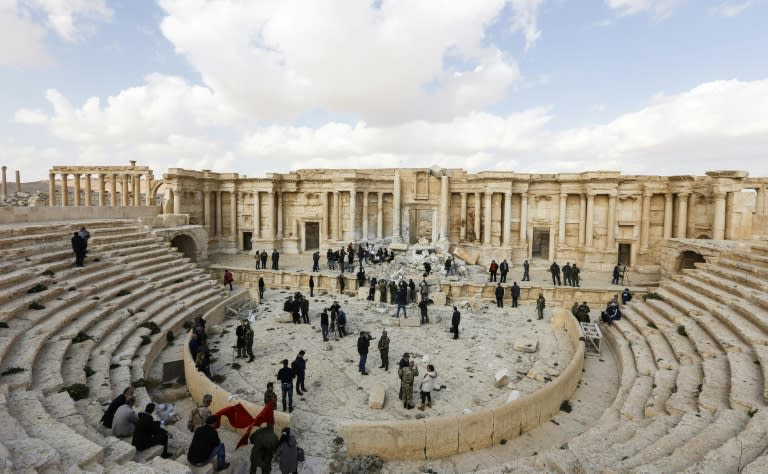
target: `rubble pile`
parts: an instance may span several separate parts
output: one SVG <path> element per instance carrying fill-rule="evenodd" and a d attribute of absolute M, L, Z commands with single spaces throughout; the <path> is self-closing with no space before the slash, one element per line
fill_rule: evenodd
<path fill-rule="evenodd" d="M 44 206 L 48 204 L 49 194 L 46 192 L 37 191 L 31 194 L 24 192 L 15 192 L 8 195 L 4 201 L 0 204 L 5 205 L 19 207 L 27 207 Z"/>

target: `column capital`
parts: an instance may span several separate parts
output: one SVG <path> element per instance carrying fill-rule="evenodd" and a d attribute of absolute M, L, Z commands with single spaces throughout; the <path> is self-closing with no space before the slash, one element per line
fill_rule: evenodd
<path fill-rule="evenodd" d="M 560 194 L 560 198 L 563 199 L 567 199 L 568 193 L 562 192 Z"/>
<path fill-rule="evenodd" d="M 725 191 L 719 190 L 717 190 L 713 192 L 714 197 L 717 199 L 725 199 L 728 193 Z"/>
<path fill-rule="evenodd" d="M 691 192 L 687 191 L 684 191 L 682 192 L 675 193 L 682 199 L 687 199 L 691 194 Z"/>

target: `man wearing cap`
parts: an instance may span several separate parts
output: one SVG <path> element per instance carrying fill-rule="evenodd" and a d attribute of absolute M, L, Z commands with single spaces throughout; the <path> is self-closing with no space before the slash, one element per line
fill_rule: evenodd
<path fill-rule="evenodd" d="M 231 465 L 225 461 L 225 445 L 221 442 L 215 427 L 217 420 L 216 416 L 210 415 L 205 419 L 205 424 L 196 430 L 189 447 L 187 456 L 189 463 L 197 467 L 203 466 L 216 456 L 217 458 L 216 468 L 218 472 L 225 469 Z"/>
<path fill-rule="evenodd" d="M 192 432 L 196 431 L 196 429 L 204 425 L 206 418 L 212 414 L 209 408 L 212 402 L 212 394 L 205 394 L 202 400 L 202 404 L 194 408 L 190 414 L 188 422 L 188 429 Z"/>

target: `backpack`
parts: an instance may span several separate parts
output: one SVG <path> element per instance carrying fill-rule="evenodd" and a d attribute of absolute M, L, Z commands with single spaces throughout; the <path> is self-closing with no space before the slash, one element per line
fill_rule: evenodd
<path fill-rule="evenodd" d="M 199 413 L 198 408 L 200 407 L 194 407 L 190 415 L 187 423 L 187 427 L 190 432 L 194 432 L 196 425 L 198 426 L 204 423 L 204 421 Z M 195 421 L 195 416 L 202 422 L 196 424 Z"/>

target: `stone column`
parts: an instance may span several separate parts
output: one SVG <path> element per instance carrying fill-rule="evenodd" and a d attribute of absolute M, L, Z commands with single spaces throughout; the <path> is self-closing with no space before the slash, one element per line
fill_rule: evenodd
<path fill-rule="evenodd" d="M 269 216 L 269 231 L 268 235 L 270 239 L 274 239 L 276 232 L 277 225 L 276 224 L 276 202 L 275 204 L 276 196 L 276 192 L 272 191 L 267 193 L 269 201 L 268 203 L 268 207 L 270 211 Z"/>
<path fill-rule="evenodd" d="M 696 238 L 695 231 L 695 226 L 690 224 L 691 216 L 695 221 L 696 196 L 697 195 L 692 192 L 688 199 L 688 218 L 686 224 L 687 231 L 687 235 L 693 238 Z"/>
<path fill-rule="evenodd" d="M 617 197 L 613 194 L 609 194 L 608 217 L 608 224 L 606 244 L 606 248 L 612 251 L 615 246 L 616 224 L 616 209 Z"/>
<path fill-rule="evenodd" d="M 356 191 L 354 189 L 349 192 L 350 196 L 350 204 L 349 227 L 348 234 L 349 238 L 346 240 L 355 241 L 356 239 Z"/>
<path fill-rule="evenodd" d="M 479 243 L 480 239 L 480 194 L 481 193 L 477 192 L 473 194 L 475 198 L 474 201 L 474 208 L 475 212 L 474 221 L 474 241 Z"/>
<path fill-rule="evenodd" d="M 147 175 L 145 180 L 146 184 L 145 202 L 147 206 L 153 206 L 155 205 L 153 197 L 152 189 L 153 185 L 153 180 L 152 175 Z"/>
<path fill-rule="evenodd" d="M 734 239 L 735 230 L 732 218 L 734 207 L 735 192 L 728 192 L 726 195 L 726 210 L 725 214 L 726 218 L 725 223 L 725 239 L 730 240 Z"/>
<path fill-rule="evenodd" d="M 504 192 L 504 213 L 502 235 L 503 246 L 512 246 L 511 237 L 511 225 L 512 203 L 512 195 L 511 191 Z"/>
<path fill-rule="evenodd" d="M 377 211 L 377 238 L 379 239 L 383 238 L 383 204 L 384 192 L 378 192 L 377 199 L 378 199 L 377 204 L 378 208 Z"/>
<path fill-rule="evenodd" d="M 253 227 L 252 231 L 254 238 L 261 238 L 261 222 L 260 224 L 261 217 L 260 206 L 261 208 L 260 198 L 260 194 L 258 191 L 253 192 L 254 198 L 252 213 Z"/>
<path fill-rule="evenodd" d="M 687 209 L 689 193 L 678 193 L 678 208 L 677 223 L 675 235 L 676 238 L 687 238 Z"/>
<path fill-rule="evenodd" d="M 368 206 L 369 194 L 368 190 L 363 192 L 362 215 L 362 239 L 367 241 L 368 237 Z"/>
<path fill-rule="evenodd" d="M 85 177 L 85 206 L 89 206 L 89 207 L 93 205 L 92 198 L 92 193 L 91 174 L 86 172 Z"/>
<path fill-rule="evenodd" d="M 326 191 L 320 192 L 321 208 L 322 213 L 320 229 L 321 234 L 320 239 L 323 240 L 328 240 L 330 237 L 328 232 L 329 226 L 329 207 L 328 194 Z"/>
<path fill-rule="evenodd" d="M 449 240 L 449 232 L 450 198 L 451 199 L 449 177 L 447 176 L 441 176 L 440 203 L 440 233 L 437 240 Z"/>
<path fill-rule="evenodd" d="M 61 173 L 61 192 L 62 196 L 61 200 L 62 206 L 69 206 L 68 185 L 68 173 Z"/>
<path fill-rule="evenodd" d="M 578 245 L 583 247 L 585 243 L 586 227 L 586 198 L 583 192 L 580 196 L 579 221 L 579 228 Z"/>
<path fill-rule="evenodd" d="M 140 175 L 133 175 L 133 204 L 137 207 L 141 205 L 141 200 L 140 202 L 141 197 L 140 180 Z"/>
<path fill-rule="evenodd" d="M 15 171 L 16 191 L 17 193 L 21 192 L 21 186 L 20 171 L 18 170 Z"/>
<path fill-rule="evenodd" d="M 237 190 L 230 191 L 230 235 L 238 238 L 237 229 Z M 238 247 L 241 248 L 242 246 Z"/>
<path fill-rule="evenodd" d="M 215 235 L 221 236 L 223 232 L 223 215 L 222 191 L 215 191 L 216 201 L 216 208 L 215 231 Z"/>
<path fill-rule="evenodd" d="M 521 193 L 521 201 L 520 224 L 520 230 L 519 228 L 520 236 L 520 244 L 527 244 L 527 218 L 528 198 L 528 194 L 528 192 Z"/>
<path fill-rule="evenodd" d="M 393 187 L 393 242 L 399 242 L 402 240 L 401 233 L 401 179 L 399 170 L 396 170 L 395 173 Z"/>
<path fill-rule="evenodd" d="M 650 227 L 650 206 L 652 194 L 648 191 L 644 191 L 642 199 L 641 221 L 640 242 L 640 250 L 644 252 L 648 250 Z"/>
<path fill-rule="evenodd" d="M 3 165 L 1 169 L 2 171 L 2 196 L 1 196 L 3 200 L 6 199 L 8 194 L 7 189 L 7 166 Z"/>
<path fill-rule="evenodd" d="M 559 218 L 559 227 L 558 231 L 559 239 L 559 244 L 562 248 L 566 243 L 566 221 L 567 199 L 567 193 L 560 193 Z"/>
<path fill-rule="evenodd" d="M 277 238 L 282 239 L 284 235 L 283 218 L 284 218 L 283 214 L 284 202 L 284 196 L 283 192 L 278 192 L 277 195 Z"/>
<path fill-rule="evenodd" d="M 491 237 L 492 215 L 492 194 L 494 193 L 488 192 L 484 196 L 485 200 L 485 204 L 484 209 L 485 225 L 483 235 L 483 244 L 488 246 L 491 245 Z"/>
<path fill-rule="evenodd" d="M 211 234 L 211 193 L 207 190 L 203 190 L 203 224 L 207 231 Z"/>
<path fill-rule="evenodd" d="M 756 215 L 761 216 L 765 215 L 765 188 L 761 186 L 755 188 L 756 194 L 756 202 L 755 211 Z"/>
<path fill-rule="evenodd" d="M 666 240 L 672 237 L 673 208 L 673 202 L 671 193 L 666 193 L 665 196 L 664 224 L 663 231 L 663 235 Z"/>
<path fill-rule="evenodd" d="M 585 247 L 593 247 L 593 243 L 594 231 L 593 227 L 594 217 L 594 202 L 595 194 L 591 192 L 587 194 L 587 215 L 586 219 L 585 240 Z"/>
<path fill-rule="evenodd" d="M 341 194 L 337 190 L 334 194 L 334 217 L 335 227 L 334 240 L 342 240 L 341 210 Z"/>
<path fill-rule="evenodd" d="M 114 207 L 117 206 L 117 175 L 112 173 L 111 177 L 110 190 L 110 206 Z"/>
<path fill-rule="evenodd" d="M 173 194 L 173 214 L 180 214 L 181 208 L 181 195 L 182 191 L 178 188 Z M 125 181 L 124 180 L 125 186 L 127 186 L 127 182 Z"/>
<path fill-rule="evenodd" d="M 461 242 L 466 240 L 466 233 L 467 227 L 466 223 L 467 217 L 467 193 L 462 191 L 461 195 L 460 218 L 460 234 L 459 238 Z"/>
<path fill-rule="evenodd" d="M 49 173 L 49 206 L 54 207 L 56 204 L 56 190 L 55 181 L 56 177 L 55 173 Z M 3 193 L 3 198 L 5 198 L 5 193 Z M 5 167 L 3 167 L 3 172 L 5 171 Z"/>
<path fill-rule="evenodd" d="M 713 239 L 718 240 L 723 240 L 725 237 L 726 205 L 726 192 L 715 191 L 715 207 L 713 227 Z"/>
<path fill-rule="evenodd" d="M 127 207 L 129 202 L 128 197 L 128 175 L 123 174 L 121 177 L 121 206 Z M 179 192 L 174 192 L 174 199 L 178 193 Z"/>
<path fill-rule="evenodd" d="M 98 174 L 98 190 L 99 194 L 98 203 L 99 207 L 104 207 L 106 204 L 106 196 L 105 198 L 106 191 L 105 174 Z"/>
<path fill-rule="evenodd" d="M 74 206 L 78 207 L 81 206 L 81 175 L 77 173 L 73 174 L 74 180 Z"/>

